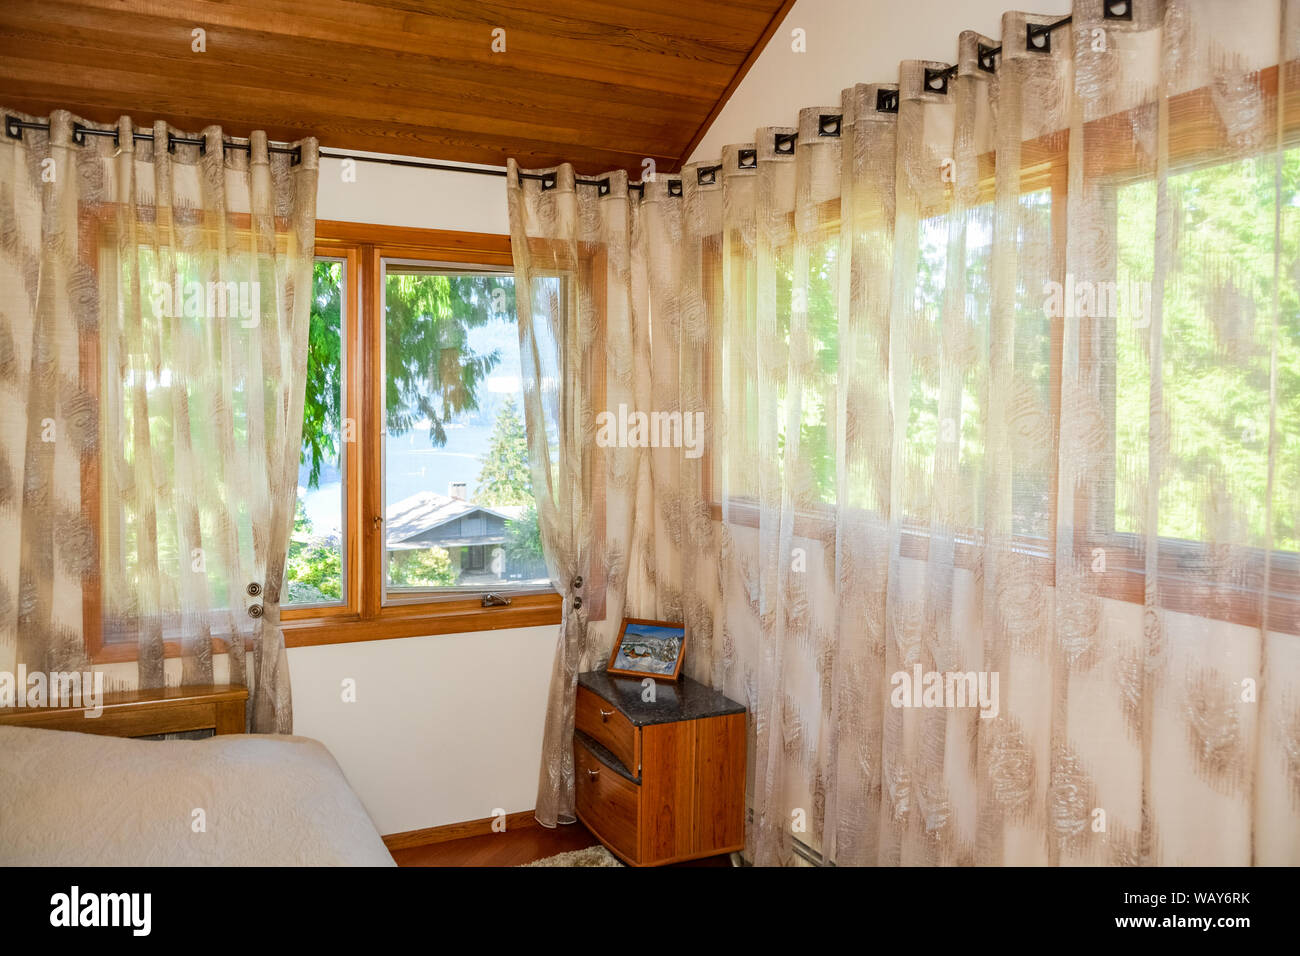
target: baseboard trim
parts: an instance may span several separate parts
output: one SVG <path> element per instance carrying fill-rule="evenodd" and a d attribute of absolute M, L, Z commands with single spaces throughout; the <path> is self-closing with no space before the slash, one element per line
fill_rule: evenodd
<path fill-rule="evenodd" d="M 391 834 L 382 836 L 382 840 L 390 851 L 430 845 L 493 833 L 492 825 L 499 817 L 488 817 L 475 820 Z M 534 809 L 507 814 L 505 818 L 506 831 L 525 829 L 538 826 Z"/>

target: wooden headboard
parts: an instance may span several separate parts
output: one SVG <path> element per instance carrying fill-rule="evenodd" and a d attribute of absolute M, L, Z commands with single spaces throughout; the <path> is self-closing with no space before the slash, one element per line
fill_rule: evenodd
<path fill-rule="evenodd" d="M 195 685 L 151 690 L 137 690 L 107 693 L 103 696 L 102 713 L 97 717 L 87 716 L 88 707 L 27 708 L 0 707 L 0 724 L 125 737 L 134 737 L 208 729 L 213 729 L 217 735 L 243 733 L 245 729 L 245 707 L 248 696 L 247 688 L 233 685 Z"/>

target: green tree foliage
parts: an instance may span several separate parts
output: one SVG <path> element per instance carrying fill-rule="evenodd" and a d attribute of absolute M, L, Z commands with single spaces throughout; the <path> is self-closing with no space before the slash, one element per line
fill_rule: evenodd
<path fill-rule="evenodd" d="M 288 585 L 288 603 L 315 603 L 336 600 L 342 598 L 342 556 L 337 544 L 314 536 L 312 526 L 306 514 L 303 502 L 299 500 L 296 507 L 294 533 L 289 546 L 286 574 Z"/>
<path fill-rule="evenodd" d="M 510 520 L 506 523 L 506 540 L 504 546 L 506 566 L 510 573 L 526 578 L 545 577 L 547 573 L 542 547 L 539 519 L 535 505 L 530 504 L 519 518 Z"/>
<path fill-rule="evenodd" d="M 431 548 L 389 552 L 388 573 L 390 584 L 396 587 L 438 587 L 453 586 L 457 584 L 457 576 L 447 551 L 437 546 Z"/>
<path fill-rule="evenodd" d="M 322 463 L 339 459 L 339 441 L 342 431 L 342 383 L 343 365 L 341 349 L 342 262 L 315 261 L 313 277 L 313 293 L 308 341 L 308 355 L 301 460 L 304 464 L 310 462 L 309 488 L 318 487 Z"/>
<path fill-rule="evenodd" d="M 386 427 L 390 435 L 402 434 L 426 419 L 430 424 L 430 442 L 440 448 L 448 440 L 445 426 L 460 414 L 478 409 L 478 388 L 501 359 L 497 351 L 481 354 L 470 349 L 468 331 L 482 326 L 501 314 L 497 306 L 513 302 L 512 280 L 491 276 L 456 276 L 391 273 L 386 278 Z"/>
<path fill-rule="evenodd" d="M 501 359 L 496 351 L 479 355 L 468 346 L 467 333 L 501 314 L 501 306 L 510 314 L 514 305 L 511 279 L 492 276 L 456 276 L 396 273 L 388 275 L 386 287 L 386 427 L 390 434 L 402 434 L 425 418 L 431 423 L 430 442 L 439 447 L 447 443 L 446 424 L 459 414 L 478 409 L 478 387 Z M 318 260 L 314 267 L 301 462 L 310 464 L 309 487 L 317 488 L 323 463 L 338 461 L 343 424 L 341 312 L 344 289 L 342 263 Z"/>
<path fill-rule="evenodd" d="M 481 468 L 475 493 L 475 502 L 490 506 L 531 504 L 533 499 L 525 426 L 513 397 L 507 397 L 498 411 L 487 454 L 481 460 Z"/>
<path fill-rule="evenodd" d="M 1269 385 L 1275 291 L 1278 297 L 1276 447 L 1273 495 L 1273 548 L 1300 550 L 1300 501 L 1294 492 L 1300 485 L 1300 301 L 1296 290 L 1300 235 L 1294 225 L 1300 198 L 1300 150 L 1290 150 L 1282 156 L 1280 196 L 1273 154 L 1193 170 L 1169 178 L 1167 197 L 1178 242 L 1158 314 L 1161 347 L 1160 384 L 1169 443 L 1159 485 L 1159 535 L 1209 541 L 1233 540 L 1259 547 L 1266 545 L 1270 401 Z M 1120 316 L 1116 330 L 1116 529 L 1144 533 L 1151 423 L 1152 365 L 1151 330 L 1143 316 Z M 1155 184 L 1143 181 L 1120 190 L 1118 203 L 1120 280 L 1148 283 L 1154 278 L 1157 200 Z M 1280 275 L 1274 274 L 1275 237 L 1280 238 Z M 1281 235 L 1275 230 L 1278 201 L 1283 205 Z"/>

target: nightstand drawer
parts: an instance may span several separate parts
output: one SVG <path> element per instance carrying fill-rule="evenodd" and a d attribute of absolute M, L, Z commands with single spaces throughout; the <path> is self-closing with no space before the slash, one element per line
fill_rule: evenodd
<path fill-rule="evenodd" d="M 616 707 L 585 688 L 579 687 L 576 694 L 575 726 L 577 730 L 587 734 L 611 752 L 634 776 L 639 774 L 639 757 L 637 745 L 638 730 Z"/>
<path fill-rule="evenodd" d="M 603 763 L 579 740 L 575 739 L 574 746 L 576 807 L 579 817 L 617 852 L 635 863 L 637 858 L 638 812 L 639 787 Z"/>

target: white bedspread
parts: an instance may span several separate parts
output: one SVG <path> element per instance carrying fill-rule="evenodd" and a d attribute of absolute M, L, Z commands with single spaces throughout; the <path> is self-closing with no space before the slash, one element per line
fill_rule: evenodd
<path fill-rule="evenodd" d="M 366 811 L 327 749 L 314 739 L 293 736 L 231 735 L 199 740 L 153 741 L 0 726 L 0 865 L 233 866 L 394 865 Z"/>

